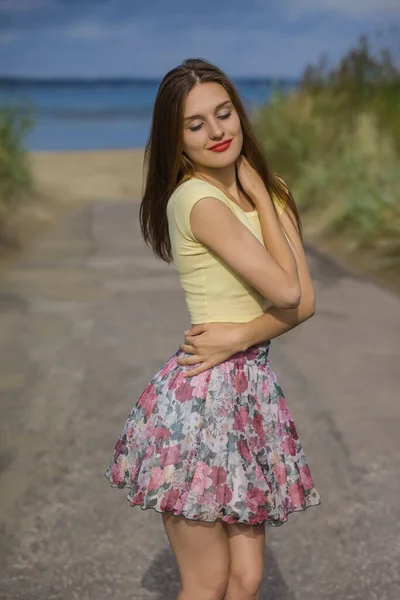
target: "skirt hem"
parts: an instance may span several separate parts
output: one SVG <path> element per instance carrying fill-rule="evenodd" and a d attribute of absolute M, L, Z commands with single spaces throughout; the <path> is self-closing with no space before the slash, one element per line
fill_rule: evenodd
<path fill-rule="evenodd" d="M 193 518 L 189 517 L 183 512 L 176 512 L 172 510 L 159 510 L 154 506 L 148 506 L 139 501 L 133 503 L 128 494 L 126 498 L 132 508 L 137 506 L 144 510 L 153 510 L 159 514 L 167 513 L 171 513 L 175 516 L 182 516 L 191 521 L 214 523 L 221 521 L 225 522 L 227 524 L 243 524 L 256 526 L 266 523 L 271 526 L 276 527 L 280 526 L 286 523 L 290 514 L 297 512 L 303 512 L 309 508 L 321 505 L 322 503 L 320 496 L 317 502 L 308 502 L 306 505 L 297 507 L 298 508 L 287 509 L 284 518 L 276 519 L 269 517 L 258 521 L 254 521 L 235 519 L 226 515 L 216 519 Z M 124 490 L 125 486 L 123 487 L 114 484 L 109 481 L 111 487 L 117 489 Z M 105 477 L 109 480 L 106 474 Z"/>

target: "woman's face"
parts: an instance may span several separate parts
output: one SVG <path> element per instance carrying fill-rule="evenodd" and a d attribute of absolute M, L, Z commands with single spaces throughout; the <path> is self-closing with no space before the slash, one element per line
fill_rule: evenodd
<path fill-rule="evenodd" d="M 205 167 L 220 168 L 234 163 L 241 153 L 243 142 L 243 136 L 239 117 L 227 92 L 223 86 L 216 82 L 198 83 L 192 88 L 187 97 L 184 112 L 183 135 L 183 150 L 195 166 L 200 165 Z M 227 140 L 232 140 L 228 148 L 218 152 L 209 149 L 216 144 Z"/>

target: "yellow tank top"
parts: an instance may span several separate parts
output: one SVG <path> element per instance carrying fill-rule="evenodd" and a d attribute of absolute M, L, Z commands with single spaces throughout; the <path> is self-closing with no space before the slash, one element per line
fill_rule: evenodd
<path fill-rule="evenodd" d="M 265 247 L 257 211 L 245 212 L 217 187 L 203 180 L 191 178 L 178 186 L 169 198 L 167 205 L 167 217 L 174 267 L 178 273 L 185 297 L 192 325 L 207 322 L 247 322 L 263 314 L 273 304 L 244 280 L 214 253 L 194 237 L 190 225 L 190 212 L 195 203 L 202 198 L 211 196 L 219 199 L 230 208 L 239 219 L 259 240 Z M 276 206 L 280 214 L 283 210 L 277 201 Z"/>

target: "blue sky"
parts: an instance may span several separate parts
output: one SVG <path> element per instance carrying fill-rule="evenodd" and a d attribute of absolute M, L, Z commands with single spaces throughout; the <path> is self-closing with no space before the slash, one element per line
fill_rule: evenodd
<path fill-rule="evenodd" d="M 389 28 L 400 24 L 400 0 L 204 0 L 193 2 L 181 0 L 0 0 L 0 75 L 55 76 L 127 76 L 160 77 L 187 57 L 202 57 L 216 64 L 231 76 L 271 76 L 298 77 L 306 64 L 316 62 L 324 51 L 334 62 L 364 33 L 370 34 L 372 42 L 385 45 L 386 38 L 394 37 Z"/>

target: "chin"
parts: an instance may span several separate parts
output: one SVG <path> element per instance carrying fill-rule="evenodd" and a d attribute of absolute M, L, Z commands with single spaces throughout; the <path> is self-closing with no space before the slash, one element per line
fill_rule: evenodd
<path fill-rule="evenodd" d="M 240 151 L 238 151 L 234 148 L 230 147 L 227 151 L 220 153 L 212 153 L 208 150 L 207 152 L 212 155 L 206 158 L 208 158 L 207 162 L 207 166 L 219 168 L 227 166 L 233 164 L 237 159 L 240 155 Z"/>
<path fill-rule="evenodd" d="M 211 162 L 207 163 L 207 165 L 203 165 L 211 168 L 220 169 L 231 165 L 234 164 L 235 160 L 231 157 L 227 157 L 223 160 L 218 160 Z"/>

